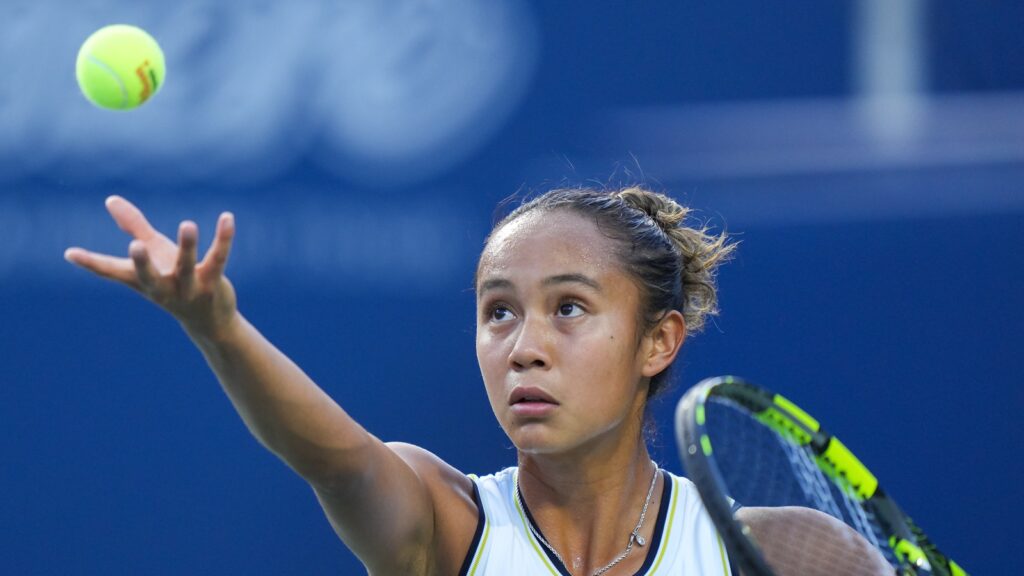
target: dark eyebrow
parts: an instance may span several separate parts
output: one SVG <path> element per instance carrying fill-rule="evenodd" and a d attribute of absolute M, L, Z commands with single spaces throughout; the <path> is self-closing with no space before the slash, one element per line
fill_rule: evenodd
<path fill-rule="evenodd" d="M 577 273 L 571 273 L 552 276 L 543 280 L 542 285 L 549 286 L 567 283 L 575 283 L 582 284 L 589 287 L 598 292 L 602 292 L 602 287 L 598 282 L 583 274 Z M 496 289 L 512 289 L 513 285 L 511 281 L 503 278 L 492 278 L 481 283 L 478 289 L 478 294 L 482 294 L 489 290 Z"/>
<path fill-rule="evenodd" d="M 572 273 L 553 276 L 547 278 L 543 281 L 543 285 L 548 286 L 566 283 L 577 283 L 585 285 L 598 292 L 602 291 L 601 285 L 595 280 L 585 275 L 578 273 Z"/>
<path fill-rule="evenodd" d="M 493 278 L 485 281 L 480 284 L 477 291 L 478 295 L 483 293 L 489 290 L 501 288 L 506 289 L 512 289 L 512 284 L 509 280 L 501 278 Z"/>

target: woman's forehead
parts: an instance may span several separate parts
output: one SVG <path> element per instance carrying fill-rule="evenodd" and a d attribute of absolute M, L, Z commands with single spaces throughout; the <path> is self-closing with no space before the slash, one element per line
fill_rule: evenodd
<path fill-rule="evenodd" d="M 578 273 L 597 275 L 612 272 L 612 268 L 618 268 L 612 241 L 603 235 L 591 220 L 569 211 L 528 213 L 508 223 L 492 235 L 481 256 L 477 275 L 478 283 L 486 276 L 506 276 L 510 275 L 547 277 L 553 274 Z"/>

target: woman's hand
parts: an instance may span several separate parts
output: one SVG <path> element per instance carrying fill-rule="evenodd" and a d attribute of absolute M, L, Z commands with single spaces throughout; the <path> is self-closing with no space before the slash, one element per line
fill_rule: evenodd
<path fill-rule="evenodd" d="M 192 336 L 216 339 L 237 319 L 236 292 L 224 274 L 235 230 L 233 214 L 224 212 L 218 219 L 214 240 L 201 262 L 197 262 L 198 227 L 194 222 L 184 221 L 179 226 L 177 244 L 153 228 L 139 209 L 120 196 L 110 196 L 104 203 L 117 225 L 133 238 L 129 246 L 129 259 L 91 252 L 76 246 L 65 250 L 65 259 L 102 277 L 127 285 L 172 314 Z"/>

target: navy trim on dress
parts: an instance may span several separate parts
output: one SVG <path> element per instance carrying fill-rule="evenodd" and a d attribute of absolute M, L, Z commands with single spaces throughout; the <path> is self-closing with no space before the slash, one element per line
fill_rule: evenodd
<path fill-rule="evenodd" d="M 634 576 L 643 576 L 651 567 L 657 555 L 657 551 L 660 547 L 665 525 L 668 520 L 668 514 L 674 483 L 671 477 L 667 471 L 662 470 L 663 480 L 663 486 L 664 486 L 655 527 L 651 540 L 644 546 L 648 549 L 646 558 L 643 564 Z"/>
<path fill-rule="evenodd" d="M 473 489 L 472 498 L 478 509 L 478 524 L 472 541 L 460 570 L 457 576 L 467 576 L 470 569 L 482 536 L 486 521 L 484 510 L 477 483 L 471 479 Z"/>
<path fill-rule="evenodd" d="M 540 548 L 550 560 L 552 564 L 558 571 L 561 576 L 573 576 L 559 559 L 544 545 L 540 544 Z M 523 498 L 521 503 L 528 522 L 534 531 L 546 540 L 546 538 L 538 527 Z M 518 493 L 516 497 L 518 500 Z"/>

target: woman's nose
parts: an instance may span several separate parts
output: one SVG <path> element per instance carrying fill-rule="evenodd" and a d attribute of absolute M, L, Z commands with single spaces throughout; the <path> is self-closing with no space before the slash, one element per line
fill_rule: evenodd
<path fill-rule="evenodd" d="M 550 366 L 550 328 L 544 320 L 535 316 L 527 316 L 522 322 L 517 333 L 515 342 L 509 356 L 510 365 L 517 370 L 524 370 L 530 368 L 546 368 Z"/>

